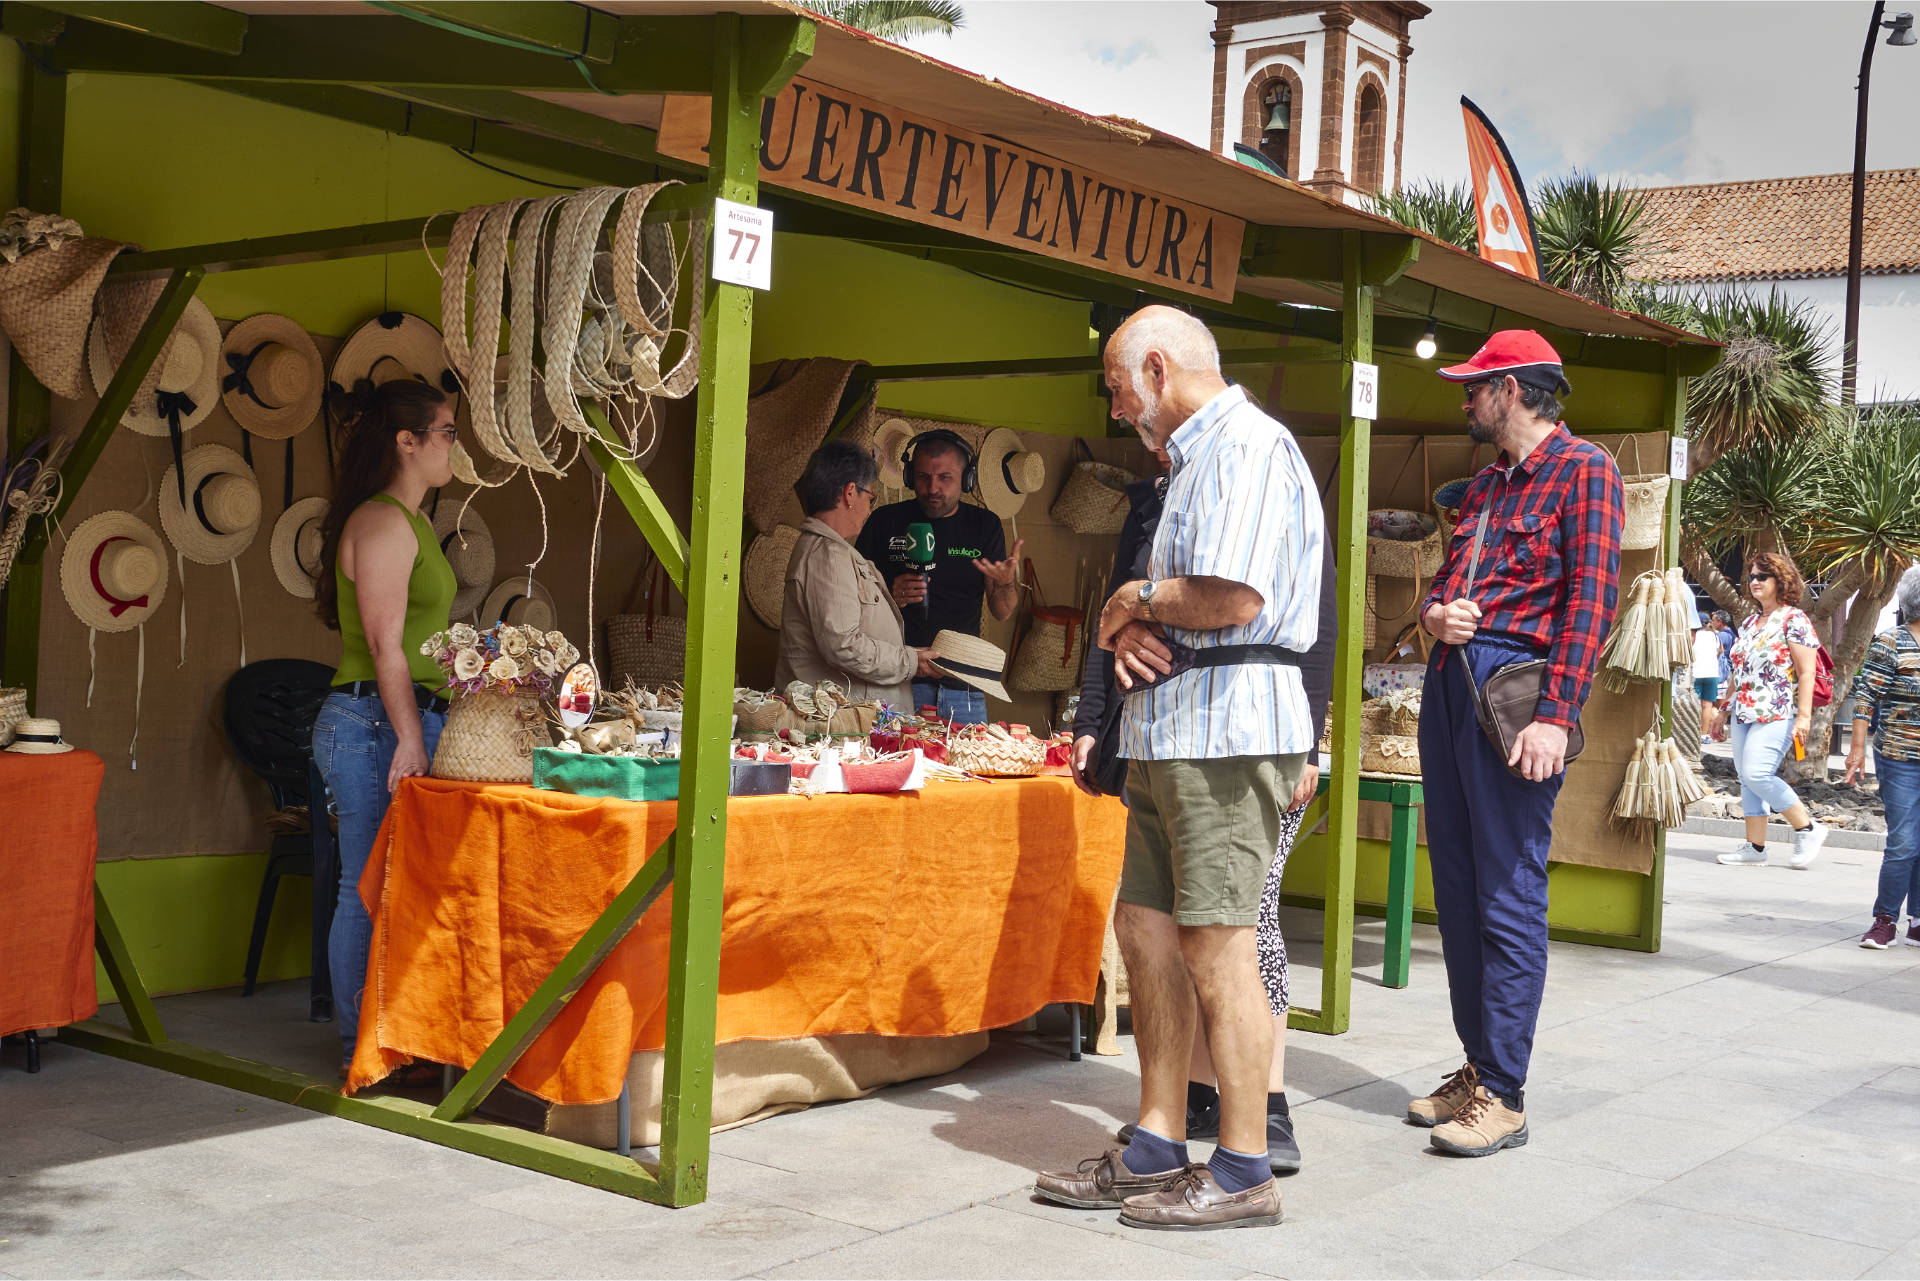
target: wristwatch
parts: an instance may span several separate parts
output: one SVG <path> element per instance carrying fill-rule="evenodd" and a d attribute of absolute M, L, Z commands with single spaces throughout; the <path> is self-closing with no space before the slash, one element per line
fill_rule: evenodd
<path fill-rule="evenodd" d="M 1146 580 L 1140 585 L 1138 597 L 1145 618 L 1151 620 L 1153 616 L 1151 603 L 1157 584 L 1152 580 Z"/>

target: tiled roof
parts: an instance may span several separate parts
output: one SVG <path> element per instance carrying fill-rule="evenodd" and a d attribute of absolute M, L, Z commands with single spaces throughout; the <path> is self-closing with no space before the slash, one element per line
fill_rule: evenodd
<path fill-rule="evenodd" d="M 1678 282 L 1751 278 L 1797 278 L 1846 274 L 1851 185 L 1849 173 L 1647 189 L 1646 217 L 1655 238 L 1671 251 L 1643 261 L 1637 271 L 1661 282 Z M 1920 272 L 1920 169 L 1869 171 L 1865 183 L 1863 269 L 1868 274 Z"/>

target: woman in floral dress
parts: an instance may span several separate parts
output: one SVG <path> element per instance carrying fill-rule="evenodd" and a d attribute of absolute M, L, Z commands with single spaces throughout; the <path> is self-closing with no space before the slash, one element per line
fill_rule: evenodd
<path fill-rule="evenodd" d="M 1719 855 L 1717 861 L 1725 865 L 1766 864 L 1766 830 L 1769 812 L 1783 815 L 1795 831 L 1790 866 L 1804 870 L 1816 859 L 1827 833 L 1776 771 L 1796 740 L 1804 742 L 1810 724 L 1819 641 L 1811 620 L 1799 607 L 1805 583 L 1786 557 L 1763 553 L 1751 559 L 1746 587 L 1758 610 L 1741 624 L 1732 650 L 1731 743 L 1740 782 L 1747 840 L 1737 850 Z"/>

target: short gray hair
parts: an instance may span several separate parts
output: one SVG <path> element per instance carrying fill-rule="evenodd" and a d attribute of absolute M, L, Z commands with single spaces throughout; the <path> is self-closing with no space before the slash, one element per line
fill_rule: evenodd
<path fill-rule="evenodd" d="M 817 516 L 834 509 L 848 483 L 864 489 L 873 485 L 878 476 L 877 464 L 868 451 L 850 441 L 837 439 L 826 442 L 814 451 L 794 488 L 803 510 L 810 516 Z"/>
<path fill-rule="evenodd" d="M 1896 588 L 1896 606 L 1898 619 L 1902 624 L 1920 621 L 1920 563 L 1905 571 Z"/>
<path fill-rule="evenodd" d="M 1220 357 L 1217 343 L 1205 324 L 1189 314 L 1165 305 L 1156 305 L 1138 312 L 1125 323 L 1113 341 L 1113 355 L 1116 362 L 1130 379 L 1136 379 L 1149 350 L 1160 350 L 1172 365 L 1184 371 L 1220 373 Z"/>

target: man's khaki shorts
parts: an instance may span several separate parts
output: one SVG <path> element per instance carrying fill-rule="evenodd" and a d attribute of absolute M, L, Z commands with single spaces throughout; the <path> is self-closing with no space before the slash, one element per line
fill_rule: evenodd
<path fill-rule="evenodd" d="M 1131 762 L 1124 794 L 1129 813 L 1119 900 L 1170 914 L 1180 926 L 1252 926 L 1257 923 L 1264 884 L 1279 841 L 1282 816 L 1303 773 L 1307 756 L 1303 754 Z"/>

